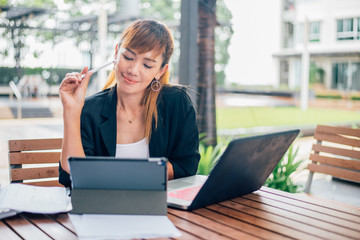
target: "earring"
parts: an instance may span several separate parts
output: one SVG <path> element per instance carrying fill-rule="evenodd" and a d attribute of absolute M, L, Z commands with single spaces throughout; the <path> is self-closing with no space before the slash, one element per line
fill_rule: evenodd
<path fill-rule="evenodd" d="M 161 88 L 161 84 L 158 79 L 154 78 L 151 84 L 151 89 L 156 92 L 160 90 Z"/>

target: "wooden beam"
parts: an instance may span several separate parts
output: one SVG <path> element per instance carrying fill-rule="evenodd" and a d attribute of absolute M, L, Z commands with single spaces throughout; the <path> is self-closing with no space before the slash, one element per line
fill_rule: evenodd
<path fill-rule="evenodd" d="M 52 139 L 35 139 L 15 140 L 9 140 L 9 152 L 29 151 L 40 150 L 61 149 L 62 143 L 62 138 L 56 138 Z"/>
<path fill-rule="evenodd" d="M 58 171 L 58 167 L 47 167 L 43 168 L 35 168 L 37 169 L 32 168 L 12 169 L 11 172 L 11 181 L 24 180 L 36 179 L 47 178 L 58 177 L 59 173 Z"/>
<path fill-rule="evenodd" d="M 320 165 L 312 163 L 308 165 L 308 169 L 312 172 L 317 172 L 330 175 L 338 178 L 350 180 L 351 181 L 360 182 L 360 172 L 356 171 L 348 170 L 340 168 L 329 166 L 331 165 Z"/>
<path fill-rule="evenodd" d="M 16 152 L 12 153 L 9 153 L 9 160 L 10 164 L 30 164 L 49 163 L 58 163 L 60 160 L 60 156 L 61 152 Z"/>

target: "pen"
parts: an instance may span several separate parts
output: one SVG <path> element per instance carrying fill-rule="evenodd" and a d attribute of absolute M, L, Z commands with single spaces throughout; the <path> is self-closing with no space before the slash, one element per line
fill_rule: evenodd
<path fill-rule="evenodd" d="M 90 71 L 94 73 L 95 73 L 100 70 L 114 63 L 114 61 L 111 61 L 103 65 L 98 67 L 91 70 Z M 82 78 L 86 75 L 84 74 L 82 74 L 81 77 Z"/>

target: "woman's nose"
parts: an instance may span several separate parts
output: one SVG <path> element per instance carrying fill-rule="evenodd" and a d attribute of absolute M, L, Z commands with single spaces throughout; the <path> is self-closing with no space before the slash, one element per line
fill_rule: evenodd
<path fill-rule="evenodd" d="M 138 75 L 140 69 L 140 65 L 141 63 L 137 61 L 133 61 L 129 66 L 128 69 L 128 73 L 132 75 L 136 75 L 134 76 Z"/>

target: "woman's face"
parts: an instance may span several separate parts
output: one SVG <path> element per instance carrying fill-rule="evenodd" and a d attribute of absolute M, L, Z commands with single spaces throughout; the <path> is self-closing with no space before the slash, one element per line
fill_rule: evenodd
<path fill-rule="evenodd" d="M 169 65 L 165 65 L 162 69 L 161 66 L 163 59 L 162 55 L 155 51 L 151 51 L 143 53 L 138 53 L 134 50 L 126 48 L 120 48 L 117 53 L 115 67 L 115 75 L 119 91 L 125 94 L 143 94 L 145 90 L 154 78 L 159 79 L 163 73 L 167 70 L 168 66 Z"/>

